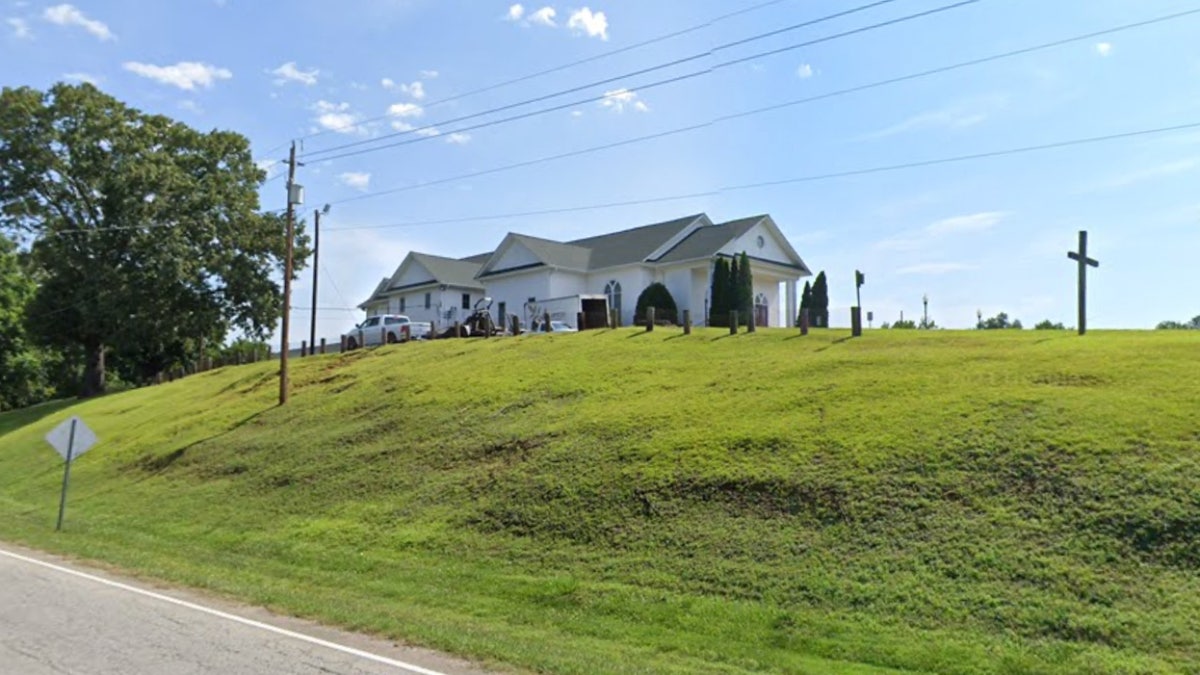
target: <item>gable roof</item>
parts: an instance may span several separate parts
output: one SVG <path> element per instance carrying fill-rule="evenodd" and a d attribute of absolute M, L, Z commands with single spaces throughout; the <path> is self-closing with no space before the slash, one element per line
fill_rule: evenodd
<path fill-rule="evenodd" d="M 705 214 L 695 214 L 681 218 L 643 226 L 614 233 L 575 240 L 567 243 L 573 246 L 591 249 L 590 269 L 600 269 L 642 262 L 671 239 L 697 220 L 705 217 Z"/>
<path fill-rule="evenodd" d="M 678 262 L 710 257 L 718 253 L 725 245 L 741 236 L 764 219 L 767 215 L 759 215 L 699 228 L 657 261 L 663 263 Z"/>
<path fill-rule="evenodd" d="M 359 304 L 358 308 L 363 309 L 372 302 L 384 298 L 383 294 L 386 290 L 391 280 L 391 277 L 383 277 L 368 299 Z"/>
<path fill-rule="evenodd" d="M 590 249 L 527 235 L 509 233 L 503 242 L 478 271 L 475 277 L 479 278 L 516 270 L 547 266 L 578 271 L 587 271 L 592 253 Z M 531 265 L 496 269 L 494 264 L 499 262 L 504 252 L 510 249 L 513 243 L 520 243 L 539 261 Z"/>
<path fill-rule="evenodd" d="M 474 277 L 479 271 L 481 264 L 469 261 L 450 258 L 421 253 L 411 252 L 411 257 L 429 272 L 433 277 L 429 282 L 441 284 L 474 288 L 480 288 Z"/>

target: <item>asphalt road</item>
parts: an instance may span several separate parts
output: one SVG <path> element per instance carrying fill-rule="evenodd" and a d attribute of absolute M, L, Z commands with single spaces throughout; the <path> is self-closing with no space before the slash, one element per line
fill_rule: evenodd
<path fill-rule="evenodd" d="M 467 663 L 431 652 L 272 614 L 262 609 L 235 605 L 179 590 L 154 588 L 137 581 L 68 563 L 51 556 L 7 545 L 0 545 L 0 675 L 137 675 L 142 673 L 253 675 L 269 673 L 371 675 L 484 675 L 484 671 Z"/>

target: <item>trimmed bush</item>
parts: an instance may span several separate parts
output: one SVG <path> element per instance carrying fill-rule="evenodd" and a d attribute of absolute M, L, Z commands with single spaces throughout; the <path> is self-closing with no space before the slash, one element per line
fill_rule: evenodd
<path fill-rule="evenodd" d="M 676 318 L 677 306 L 671 294 L 664 284 L 655 282 L 644 289 L 637 299 L 635 314 L 635 324 L 645 324 L 646 309 L 653 306 L 656 310 L 656 321 L 667 321 L 674 322 Z"/>

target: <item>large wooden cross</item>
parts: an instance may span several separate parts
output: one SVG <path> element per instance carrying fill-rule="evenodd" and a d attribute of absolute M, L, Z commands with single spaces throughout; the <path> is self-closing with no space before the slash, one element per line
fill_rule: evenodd
<path fill-rule="evenodd" d="M 1078 333 L 1083 336 L 1086 332 L 1086 286 L 1087 266 L 1099 267 L 1098 261 L 1088 257 L 1087 252 L 1087 231 L 1079 231 L 1079 252 L 1068 252 L 1068 257 L 1078 262 Z"/>

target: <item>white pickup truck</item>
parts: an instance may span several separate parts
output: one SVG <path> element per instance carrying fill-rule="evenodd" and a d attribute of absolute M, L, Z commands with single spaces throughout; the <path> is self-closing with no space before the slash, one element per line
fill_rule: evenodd
<path fill-rule="evenodd" d="M 430 336 L 432 327 L 429 322 L 413 322 L 405 315 L 380 315 L 371 317 L 343 335 L 347 350 L 384 344 L 392 344 L 418 339 L 426 339 Z"/>

